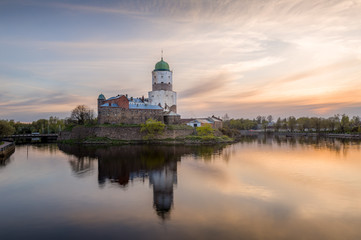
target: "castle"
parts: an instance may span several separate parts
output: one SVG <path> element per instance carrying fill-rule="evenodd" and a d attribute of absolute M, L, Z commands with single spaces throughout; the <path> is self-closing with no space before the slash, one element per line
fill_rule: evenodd
<path fill-rule="evenodd" d="M 129 97 L 128 94 L 122 96 L 122 94 L 106 99 L 104 95 L 100 94 L 98 98 L 98 124 L 136 124 L 145 123 L 146 120 L 150 118 L 169 124 L 175 124 L 180 122 L 180 115 L 177 114 L 177 108 L 176 104 L 177 96 L 175 91 L 173 91 L 172 80 L 172 72 L 169 67 L 168 63 L 164 61 L 162 56 L 161 61 L 156 63 L 155 68 L 152 72 L 152 91 L 148 92 L 148 98 L 140 97 L 142 98 L 137 98 Z"/>

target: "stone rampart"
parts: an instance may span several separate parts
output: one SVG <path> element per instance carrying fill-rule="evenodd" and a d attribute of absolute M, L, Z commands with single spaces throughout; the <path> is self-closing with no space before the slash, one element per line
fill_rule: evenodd
<path fill-rule="evenodd" d="M 73 128 L 71 132 L 60 132 L 58 139 L 59 141 L 75 139 L 73 140 L 79 140 L 94 137 L 104 137 L 115 140 L 123 140 L 132 141 L 143 140 L 143 138 L 146 134 L 141 132 L 139 127 L 123 127 L 117 126 L 95 127 L 87 127 L 80 126 Z M 177 137 L 184 137 L 193 133 L 193 129 L 180 129 L 172 130 L 166 129 L 162 134 L 156 137 L 156 139 L 166 139 L 171 138 L 173 139 Z"/>
<path fill-rule="evenodd" d="M 147 119 L 151 118 L 155 120 L 163 122 L 163 111 L 155 109 L 128 109 L 113 107 L 100 107 L 98 111 L 98 124 L 117 124 L 121 123 L 128 124 L 136 124 L 145 123 Z"/>

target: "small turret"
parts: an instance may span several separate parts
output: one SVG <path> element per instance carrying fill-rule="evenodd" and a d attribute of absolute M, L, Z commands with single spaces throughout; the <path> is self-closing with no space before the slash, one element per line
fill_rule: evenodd
<path fill-rule="evenodd" d="M 98 111 L 98 120 L 99 122 L 99 118 L 100 106 L 103 105 L 105 100 L 107 99 L 105 97 L 102 93 L 98 96 L 97 103 L 98 107 L 97 105 Z"/>
<path fill-rule="evenodd" d="M 105 100 L 106 99 L 104 95 L 102 93 L 98 96 L 98 100 Z"/>

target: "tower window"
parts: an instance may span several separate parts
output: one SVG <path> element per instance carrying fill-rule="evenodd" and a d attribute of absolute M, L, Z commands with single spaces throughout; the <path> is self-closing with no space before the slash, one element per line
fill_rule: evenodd
<path fill-rule="evenodd" d="M 163 78 L 163 76 L 160 77 Z"/>

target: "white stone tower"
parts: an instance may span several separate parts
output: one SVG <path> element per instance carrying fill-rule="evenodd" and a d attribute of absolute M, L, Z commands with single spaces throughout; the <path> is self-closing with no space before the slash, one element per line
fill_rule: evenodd
<path fill-rule="evenodd" d="M 176 93 L 172 89 L 172 71 L 169 70 L 169 66 L 167 62 L 163 61 L 163 56 L 160 62 L 156 63 L 155 68 L 152 72 L 152 91 L 148 92 L 148 98 L 151 105 L 158 105 L 162 107 L 166 111 L 171 111 L 175 113 L 177 112 L 176 103 Z"/>

